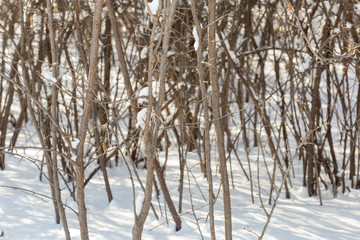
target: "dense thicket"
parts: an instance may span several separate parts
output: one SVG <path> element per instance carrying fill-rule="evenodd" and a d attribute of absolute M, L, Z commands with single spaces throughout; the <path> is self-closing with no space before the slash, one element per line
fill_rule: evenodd
<path fill-rule="evenodd" d="M 190 150 L 198 153 L 201 169 L 208 180 L 211 230 L 215 231 L 213 225 L 212 201 L 213 195 L 211 162 L 219 161 L 222 180 L 227 239 L 231 239 L 231 209 L 228 172 L 234 170 L 226 165 L 234 158 L 241 167 L 242 174 L 250 180 L 250 187 L 253 192 L 253 177 L 250 152 L 259 152 L 269 167 L 266 173 L 271 184 L 269 191 L 269 204 L 273 199 L 273 191 L 279 191 L 278 173 L 287 196 L 290 197 L 292 161 L 302 161 L 302 178 L 310 196 L 321 195 L 320 189 L 322 185 L 334 192 L 334 196 L 351 188 L 360 188 L 359 126 L 360 112 L 359 63 L 360 5 L 355 1 L 270 0 L 204 1 L 162 0 L 157 13 L 152 13 L 146 1 L 98 1 L 62 0 L 52 1 L 22 0 L 18 1 L 2 0 L 0 6 L 0 133 L 0 166 L 3 171 L 6 167 L 6 154 L 19 154 L 13 149 L 33 147 L 16 144 L 24 125 L 34 126 L 44 154 L 43 161 L 52 191 L 57 221 L 66 220 L 61 204 L 59 181 L 63 181 L 78 203 L 80 228 L 82 239 L 87 239 L 86 212 L 83 188 L 99 170 L 103 173 L 108 199 L 113 200 L 106 167 L 113 167 L 128 156 L 136 167 L 146 162 L 148 176 L 144 188 L 146 201 L 135 222 L 133 234 L 134 238 L 140 238 L 143 225 L 150 207 L 153 182 L 159 183 L 177 227 L 181 228 L 180 217 L 186 156 Z M 177 145 L 179 160 L 179 207 L 175 208 L 163 177 L 170 145 Z M 88 176 L 83 173 L 88 164 L 98 164 L 97 168 Z M 161 150 L 166 153 L 165 165 L 159 165 L 158 154 Z M 245 150 L 246 158 L 239 157 L 239 149 Z M 211 148 L 216 148 L 217 156 L 210 156 Z M 216 144 L 211 144 L 212 135 L 216 140 Z"/>

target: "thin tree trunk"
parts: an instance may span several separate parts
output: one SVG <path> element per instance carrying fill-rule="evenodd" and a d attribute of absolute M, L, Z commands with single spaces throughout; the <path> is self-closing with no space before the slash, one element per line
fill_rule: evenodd
<path fill-rule="evenodd" d="M 150 119 L 152 107 L 149 107 L 147 112 L 146 121 L 144 128 L 144 141 L 146 148 L 147 168 L 144 198 L 141 210 L 139 215 L 135 217 L 135 222 L 132 230 L 132 234 L 133 240 L 140 240 L 142 235 L 143 227 L 149 212 L 151 204 L 152 193 L 152 189 L 154 181 L 154 161 L 152 141 Z M 159 17 L 155 17 L 154 20 L 150 41 L 149 50 L 149 67 L 148 74 L 149 102 L 149 106 L 152 106 L 153 101 L 154 101 L 152 93 L 152 81 L 153 69 L 155 61 L 154 52 L 154 41 L 158 24 Z M 110 16 L 110 20 L 114 18 Z"/>
<path fill-rule="evenodd" d="M 169 208 L 169 210 L 171 214 L 176 225 L 176 231 L 180 230 L 181 228 L 181 220 L 177 212 L 172 200 L 163 175 L 161 168 L 157 159 L 155 157 L 153 161 L 155 171 L 163 193 L 164 194 L 164 198 Z"/>
<path fill-rule="evenodd" d="M 206 164 L 206 175 L 208 183 L 208 193 L 210 226 L 211 238 L 212 240 L 216 239 L 215 231 L 214 212 L 214 205 L 213 182 L 211 166 L 210 145 L 210 120 L 208 106 L 208 94 L 205 87 L 204 78 L 204 68 L 202 62 L 202 44 L 203 43 L 199 42 L 199 44 L 197 52 L 197 60 L 200 86 L 202 95 L 202 101 L 204 112 L 204 117 L 205 121 L 204 126 L 204 156 Z M 191 9 L 195 24 L 196 29 L 198 36 L 199 41 L 202 39 L 201 32 L 201 26 L 199 20 L 197 16 L 196 8 L 196 4 L 195 0 L 191 0 Z"/>
<path fill-rule="evenodd" d="M 25 101 L 23 105 L 22 103 L 22 107 L 20 115 L 17 121 L 16 120 L 15 130 L 11 139 L 10 144 L 9 143 L 10 148 L 13 148 L 15 145 L 21 129 L 21 127 L 26 117 L 27 105 Z"/>
<path fill-rule="evenodd" d="M 134 112 L 136 108 L 136 101 L 134 97 L 133 99 L 133 95 L 134 93 L 131 84 L 127 66 L 123 49 L 123 45 L 121 36 L 119 31 L 119 27 L 117 23 L 117 19 L 116 19 L 112 1 L 110 0 L 106 0 L 106 4 L 108 11 L 109 16 L 111 23 L 111 27 L 115 40 L 115 45 L 118 55 L 120 66 L 120 68 L 124 78 L 124 82 L 127 94 L 127 96 L 130 100 L 131 106 L 132 111 Z"/>
<path fill-rule="evenodd" d="M 315 178 L 317 178 L 314 173 L 315 164 L 317 164 L 317 161 L 315 155 L 314 136 L 315 132 L 314 131 L 316 128 L 316 117 L 318 113 L 320 105 L 319 92 L 319 86 L 321 78 L 318 74 L 322 74 L 321 73 L 319 66 L 316 70 L 316 74 L 317 75 L 313 76 L 314 85 L 311 92 L 312 96 L 312 102 L 311 106 L 312 106 L 309 118 L 309 129 L 312 133 L 310 137 L 310 143 L 307 147 L 307 155 L 306 153 L 308 166 L 307 170 L 308 174 L 307 179 L 307 185 L 309 196 L 317 195 L 316 194 L 316 190 L 314 187 L 314 182 Z"/>
<path fill-rule="evenodd" d="M 94 94 L 93 89 L 95 89 L 96 82 L 98 50 L 99 43 L 99 39 L 101 24 L 101 17 L 103 1 L 101 0 L 97 0 L 95 4 L 95 10 L 93 20 L 91 43 L 90 56 L 90 61 L 88 78 L 89 84 L 86 93 L 85 103 L 84 110 L 80 126 L 80 142 L 77 149 L 77 156 L 75 168 L 76 170 L 76 187 L 78 211 L 78 219 L 80 227 L 81 237 L 82 240 L 87 240 L 89 239 L 87 223 L 87 212 L 85 203 L 84 180 L 85 180 L 84 173 L 85 168 L 84 163 L 84 151 L 86 134 L 88 129 L 88 124 L 90 116 L 92 105 L 92 101 L 94 98 Z"/>
<path fill-rule="evenodd" d="M 104 179 L 105 186 L 105 190 L 106 190 L 109 203 L 111 202 L 113 198 L 109 180 L 108 177 L 106 166 L 107 161 L 105 149 L 107 149 L 107 147 L 105 143 L 106 134 L 105 134 L 102 129 L 100 134 L 99 131 L 96 126 L 95 128 L 94 126 L 94 131 L 95 139 L 97 147 L 97 151 L 99 159 L 98 159 L 101 171 L 102 171 Z M 96 122 L 96 118 L 100 113 L 98 112 L 99 110 L 102 106 L 97 104 L 93 104 L 92 115 L 94 122 Z M 102 120 L 100 119 L 101 124 L 103 125 Z M 104 114 L 106 113 L 102 113 L 100 114 Z"/>
<path fill-rule="evenodd" d="M 57 155 L 56 151 L 57 147 L 57 127 L 53 123 L 52 126 L 51 132 L 52 138 L 52 147 L 54 151 L 52 158 L 53 180 L 52 178 L 54 188 L 57 205 L 62 223 L 64 228 L 65 236 L 67 240 L 71 240 L 70 233 L 68 227 L 65 210 L 62 204 L 60 187 L 59 185 L 57 161 Z M 52 59 L 52 73 L 56 80 L 58 76 L 58 67 L 56 59 L 57 59 L 57 51 L 55 39 L 55 34 L 53 26 L 53 12 L 51 0 L 47 0 L 48 23 L 50 34 L 51 51 Z M 54 82 L 52 88 L 51 111 L 51 115 L 56 122 L 57 116 L 57 88 L 55 83 Z"/>
<path fill-rule="evenodd" d="M 219 100 L 219 94 L 218 77 L 216 67 L 216 45 L 215 41 L 216 21 L 215 16 L 216 0 L 209 0 L 208 24 L 208 40 L 209 62 L 209 67 L 210 77 L 212 89 L 212 94 L 211 94 L 213 110 L 214 117 L 214 121 L 216 136 L 216 141 L 218 149 L 219 158 L 220 166 L 221 182 L 223 187 L 223 200 L 225 219 L 225 238 L 228 240 L 232 239 L 232 231 L 231 208 L 231 202 L 230 195 L 229 182 L 227 170 L 224 144 L 224 140 L 223 129 L 221 125 L 221 120 Z"/>
<path fill-rule="evenodd" d="M 0 126 L 0 133 L 1 131 L 0 140 L 0 148 L 1 148 L 5 147 L 6 137 L 6 136 L 8 121 L 10 115 L 10 111 L 13 100 L 14 94 L 14 86 L 13 84 L 9 82 L 9 87 L 7 95 L 7 100 L 4 113 L 0 118 L 2 120 L 2 124 Z M 5 151 L 2 149 L 0 149 L 0 169 L 3 170 L 5 169 Z"/>
<path fill-rule="evenodd" d="M 107 171 L 106 166 L 106 156 L 108 147 L 108 137 L 107 133 L 109 122 L 107 114 L 109 111 L 109 105 L 105 102 L 110 102 L 110 85 L 111 63 L 111 55 L 112 51 L 111 42 L 111 23 L 108 17 L 105 21 L 105 29 L 103 42 L 104 48 L 104 63 L 105 67 L 104 72 L 104 77 L 103 84 L 100 88 L 104 93 L 104 99 L 105 103 L 93 105 L 93 112 L 94 126 L 97 123 L 96 118 L 98 117 L 100 121 L 101 127 L 94 129 L 98 152 L 101 170 L 103 174 L 104 178 L 105 186 L 109 203 L 111 202 L 113 198 Z M 100 80 L 97 84 L 101 85 Z"/>
<path fill-rule="evenodd" d="M 155 16 L 150 43 L 149 52 L 150 59 L 149 60 L 148 85 L 149 90 L 148 101 L 148 109 L 146 119 L 144 134 L 145 138 L 147 161 L 147 172 L 145 194 L 141 211 L 135 222 L 133 229 L 133 239 L 140 240 L 144 223 L 147 217 L 149 211 L 151 200 L 152 190 L 152 186 L 154 179 L 155 155 L 156 151 L 155 150 L 156 141 L 158 136 L 159 129 L 161 124 L 160 117 L 155 117 L 155 123 L 151 124 L 152 107 L 154 100 L 152 92 L 152 74 L 153 64 L 155 63 L 153 50 L 154 44 L 155 33 L 158 21 L 158 16 Z M 170 1 L 167 1 L 166 6 L 166 16 L 162 51 L 160 66 L 160 77 L 159 96 L 154 115 L 159 116 L 161 115 L 161 111 L 165 98 L 165 83 L 167 54 L 168 50 L 171 25 L 174 17 L 177 4 L 177 0 L 173 0 L 170 7 Z M 180 217 L 176 224 L 176 231 L 180 230 L 181 226 Z M 177 221 L 177 218 L 173 219 Z"/>
<path fill-rule="evenodd" d="M 160 66 L 160 75 L 159 98 L 158 103 L 155 110 L 155 115 L 160 116 L 163 104 L 165 100 L 165 80 L 167 69 L 167 56 L 169 45 L 171 27 L 174 18 L 177 5 L 177 0 L 171 1 L 167 0 L 166 5 L 166 12 L 168 17 L 166 19 L 164 33 Z M 167 200 L 169 208 L 174 219 L 176 224 L 176 231 L 179 231 L 181 228 L 181 222 L 180 218 L 177 213 L 170 197 L 165 181 L 163 181 L 162 188 L 165 198 L 168 194 Z M 158 137 L 159 130 L 161 123 L 160 117 L 158 116 L 155 121 L 154 132 L 152 137 L 152 141 L 153 151 L 155 150 L 156 141 Z M 155 158 L 153 163 L 160 181 L 161 177 L 161 171 L 160 167 L 156 167 L 157 161 Z M 152 95 L 152 92 L 149 92 L 149 96 Z M 150 101 L 148 106 L 151 106 Z"/>
<path fill-rule="evenodd" d="M 31 99 L 32 95 L 30 78 L 29 77 L 25 65 L 25 36 L 24 11 L 23 4 L 22 0 L 20 0 L 19 8 L 20 8 L 21 27 L 20 52 L 20 56 L 22 72 L 24 78 L 24 82 L 26 86 L 26 88 L 29 93 L 26 97 L 27 105 L 30 113 L 31 119 L 34 125 L 41 144 L 44 149 L 46 149 L 46 145 L 40 127 L 39 123 L 36 119 L 31 103 Z M 60 223 L 60 217 L 58 207 L 56 201 L 55 192 L 52 181 L 53 181 L 52 171 L 51 164 L 51 157 L 48 151 L 44 152 L 47 163 L 47 167 L 48 171 L 49 181 L 51 192 L 51 196 L 53 200 L 53 204 L 54 206 L 56 223 Z"/>

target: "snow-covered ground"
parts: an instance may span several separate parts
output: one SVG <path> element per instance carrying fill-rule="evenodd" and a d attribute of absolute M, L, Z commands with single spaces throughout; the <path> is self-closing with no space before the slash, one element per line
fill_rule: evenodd
<path fill-rule="evenodd" d="M 7 155 L 6 169 L 0 173 L 0 231 L 5 233 L 0 239 L 20 239 L 24 240 L 49 239 L 65 239 L 61 226 L 55 223 L 52 201 L 44 196 L 50 196 L 49 184 L 45 181 L 39 182 L 39 161 L 35 164 L 31 159 L 40 156 L 38 151 L 29 149 L 25 153 L 20 148 L 16 152 L 26 158 Z M 301 178 L 299 173 L 296 178 L 292 178 L 291 199 L 286 199 L 282 194 L 279 200 L 264 239 L 315 239 L 320 240 L 337 239 L 358 239 L 360 235 L 360 191 L 352 189 L 344 194 L 340 193 L 337 198 L 333 198 L 332 193 L 323 189 L 322 193 L 323 201 L 323 206 L 319 206 L 319 200 L 316 196 L 309 199 L 306 188 L 301 186 Z M 108 202 L 101 173 L 94 177 L 86 187 L 86 201 L 88 212 L 88 220 L 90 239 L 102 240 L 121 239 L 131 239 L 132 228 L 134 221 L 132 184 L 126 167 L 123 163 L 121 166 L 109 168 L 109 177 L 114 199 L 109 205 Z M 197 218 L 204 239 L 210 239 L 209 228 L 209 221 L 206 221 L 208 210 L 206 201 L 207 197 L 207 184 L 200 171 L 197 155 L 191 152 L 188 157 L 189 174 L 185 173 L 184 195 L 181 231 L 175 232 L 175 228 L 168 211 L 164 208 L 164 202 L 160 195 L 161 211 L 154 195 L 153 205 L 160 217 L 157 221 L 151 209 L 143 231 L 143 239 L 202 239 L 196 222 Z M 255 204 L 252 204 L 249 183 L 243 175 L 237 163 L 233 160 L 232 164 L 234 171 L 234 186 L 231 190 L 232 203 L 233 233 L 234 239 L 257 239 L 261 232 L 266 221 L 266 217 L 263 210 L 260 206 L 257 191 L 257 181 L 253 179 L 254 185 Z M 175 148 L 169 155 L 166 177 L 170 192 L 176 207 L 178 203 L 178 159 Z M 222 200 L 220 193 L 215 206 L 215 212 L 216 234 L 218 239 L 224 239 Z M 72 239 L 80 239 L 79 230 L 76 214 L 68 208 L 66 211 Z M 260 170 L 261 178 L 262 195 L 268 211 L 271 207 L 267 203 L 269 186 L 264 175 Z M 76 210 L 76 204 L 69 196 L 67 189 L 63 189 L 63 202 L 68 206 Z M 135 178 L 136 188 L 136 205 L 141 205 L 142 191 Z M 215 195 L 219 188 L 220 174 L 214 177 Z M 192 210 L 189 193 L 189 185 L 191 190 L 195 217 Z M 144 181 L 146 170 L 138 170 L 140 176 Z M 169 223 L 168 225 L 165 216 L 165 210 L 168 215 Z M 256 177 L 255 168 L 252 175 Z"/>

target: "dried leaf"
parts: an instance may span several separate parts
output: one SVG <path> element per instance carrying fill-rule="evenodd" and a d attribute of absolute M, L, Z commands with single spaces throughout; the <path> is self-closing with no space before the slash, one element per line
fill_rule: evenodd
<path fill-rule="evenodd" d="M 288 2 L 287 5 L 288 9 L 290 10 L 294 9 L 293 8 L 290 2 Z"/>
<path fill-rule="evenodd" d="M 4 237 L 4 231 L 2 231 L 0 235 L 0 237 Z"/>
<path fill-rule="evenodd" d="M 53 10 L 53 13 L 60 13 L 60 12 L 56 6 Z"/>
<path fill-rule="evenodd" d="M 348 53 L 351 54 L 353 54 L 355 50 L 354 45 L 353 41 L 352 43 L 351 41 L 348 46 L 349 50 L 348 48 Z"/>
<path fill-rule="evenodd" d="M 107 152 L 107 148 L 105 144 L 103 144 L 103 150 L 106 155 Z"/>
<path fill-rule="evenodd" d="M 30 16 L 29 22 L 30 20 L 30 25 L 32 28 L 34 23 L 33 20 L 33 16 Z"/>

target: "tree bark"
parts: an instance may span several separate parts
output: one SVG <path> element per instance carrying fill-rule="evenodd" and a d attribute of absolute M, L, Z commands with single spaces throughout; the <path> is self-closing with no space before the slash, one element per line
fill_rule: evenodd
<path fill-rule="evenodd" d="M 6 140 L 6 136 L 8 121 L 10 114 L 10 110 L 12 105 L 14 94 L 14 86 L 13 84 L 9 82 L 9 89 L 7 94 L 7 98 L 8 100 L 6 104 L 4 113 L 0 118 L 2 120 L 2 124 L 0 126 L 0 130 L 1 134 L 0 139 L 0 148 L 5 147 Z M 2 149 L 0 149 L 0 169 L 3 170 L 5 169 L 5 151 Z"/>
<path fill-rule="evenodd" d="M 204 81 L 204 68 L 202 62 L 202 45 L 201 41 L 202 37 L 201 27 L 196 11 L 196 5 L 195 0 L 191 0 L 191 9 L 199 41 L 197 53 L 197 60 L 200 85 L 202 96 L 202 102 L 204 110 L 204 117 L 205 121 L 204 126 L 204 156 L 206 164 L 206 175 L 208 183 L 209 212 L 210 224 L 211 239 L 214 240 L 216 239 L 215 231 L 214 212 L 214 205 L 213 182 L 211 166 L 210 145 L 210 120 L 208 106 L 208 93 L 207 93 Z"/>
<path fill-rule="evenodd" d="M 132 88 L 127 66 L 123 49 L 123 45 L 121 36 L 119 30 L 119 28 L 115 14 L 112 1 L 110 0 L 106 0 L 106 4 L 108 11 L 109 16 L 111 23 L 111 27 L 115 40 L 115 44 L 116 50 L 118 54 L 120 66 L 124 79 L 125 89 L 126 87 L 127 96 L 130 100 L 132 112 L 136 109 L 136 102 L 135 98 L 132 98 L 134 93 Z"/>
<path fill-rule="evenodd" d="M 27 91 L 30 94 L 26 96 L 27 105 L 30 113 L 31 119 L 34 125 L 42 147 L 46 150 L 46 145 L 42 133 L 40 129 L 40 125 L 35 116 L 34 109 L 32 108 L 31 101 L 32 95 L 30 78 L 29 78 L 25 64 L 25 47 L 26 49 L 25 42 L 25 32 L 24 15 L 23 4 L 22 0 L 20 0 L 19 9 L 20 7 L 21 28 L 20 51 L 20 55 L 21 65 L 25 86 Z M 47 167 L 49 179 L 49 183 L 54 206 L 55 216 L 56 223 L 60 223 L 60 218 L 59 211 L 56 200 L 55 191 L 53 185 L 53 174 L 51 166 L 51 157 L 48 151 L 44 151 L 45 157 L 47 163 Z"/>
<path fill-rule="evenodd" d="M 153 108 L 149 107 L 147 112 L 146 121 L 144 128 L 144 140 L 146 148 L 147 168 L 145 188 L 144 198 L 141 210 L 139 215 L 135 217 L 135 222 L 132 230 L 132 234 L 133 240 L 140 240 L 142 235 L 143 228 L 150 209 L 151 203 L 152 193 L 152 189 L 154 181 L 154 158 L 153 154 L 154 150 L 153 148 L 151 131 L 150 118 L 152 109 Z M 152 105 L 154 101 L 152 91 L 152 82 L 153 68 L 155 63 L 154 50 L 154 40 L 156 35 L 156 31 L 158 24 L 159 17 L 158 16 L 154 18 L 154 21 L 150 40 L 149 51 L 149 61 L 148 76 L 148 80 L 149 96 L 148 94 L 149 102 L 149 106 L 153 106 Z"/>
<path fill-rule="evenodd" d="M 90 55 L 90 61 L 88 77 L 88 87 L 86 93 L 85 103 L 83 115 L 81 120 L 80 129 L 80 142 L 77 148 L 77 156 L 75 168 L 76 172 L 76 191 L 77 195 L 78 215 L 78 219 L 80 227 L 81 237 L 82 240 L 89 240 L 87 221 L 87 212 L 85 203 L 84 180 L 85 180 L 84 173 L 85 168 L 84 163 L 84 154 L 85 140 L 88 128 L 88 124 L 91 110 L 92 106 L 92 101 L 94 98 L 94 94 L 93 89 L 95 89 L 96 82 L 98 50 L 99 43 L 99 39 L 101 24 L 101 17 L 103 1 L 101 0 L 96 0 L 95 5 L 95 10 L 93 20 L 92 33 Z"/>
<path fill-rule="evenodd" d="M 149 61 L 148 84 L 149 91 L 148 98 L 148 108 L 144 133 L 145 138 L 147 161 L 147 174 L 144 200 L 141 211 L 135 222 L 133 229 L 133 239 L 140 240 L 144 223 L 147 217 L 149 211 L 151 200 L 152 190 L 152 186 L 154 179 L 154 172 L 156 152 L 156 142 L 161 122 L 160 117 L 156 117 L 154 124 L 151 118 L 152 107 L 154 100 L 152 92 L 152 78 L 153 64 L 155 63 L 153 50 L 155 34 L 158 21 L 158 16 L 155 15 L 150 44 L 151 44 L 149 54 L 150 58 Z M 166 14 L 164 35 L 160 66 L 160 77 L 159 96 L 154 115 L 159 116 L 161 115 L 161 111 L 165 98 L 165 86 L 166 66 L 166 62 L 169 43 L 171 25 L 174 17 L 177 4 L 177 0 L 173 0 L 170 6 L 170 1 L 167 1 L 166 5 L 165 14 Z M 182 222 L 175 217 L 176 225 L 176 231 L 180 230 Z"/>
<path fill-rule="evenodd" d="M 213 111 L 216 136 L 216 141 L 218 150 L 220 166 L 221 181 L 223 188 L 223 200 L 225 220 L 225 238 L 228 240 L 232 239 L 232 231 L 231 208 L 231 204 L 229 184 L 228 174 L 227 170 L 226 161 L 226 157 L 225 153 L 223 129 L 221 125 L 221 118 L 219 100 L 219 93 L 218 78 L 216 66 L 216 58 L 217 58 L 215 37 L 216 25 L 215 20 L 216 22 L 215 16 L 216 0 L 209 0 L 208 3 L 209 4 L 208 9 L 208 36 L 209 66 L 210 78 L 212 89 L 212 93 L 211 95 Z"/>
<path fill-rule="evenodd" d="M 53 154 L 52 158 L 53 180 L 52 178 L 57 205 L 64 230 L 65 236 L 67 240 L 71 239 L 67 221 L 66 216 L 65 210 L 62 204 L 60 186 L 58 177 L 58 173 L 57 154 L 56 149 L 58 148 L 57 137 L 57 125 L 55 126 L 52 122 L 51 136 L 52 134 L 52 142 Z M 54 78 L 57 79 L 58 75 L 57 52 L 57 48 L 55 38 L 55 34 L 53 22 L 53 12 L 51 0 L 47 0 L 48 25 L 50 33 L 51 52 L 52 58 L 52 73 Z M 57 116 L 57 99 L 58 97 L 56 83 L 53 83 L 52 88 L 51 111 L 51 115 L 56 122 Z"/>

